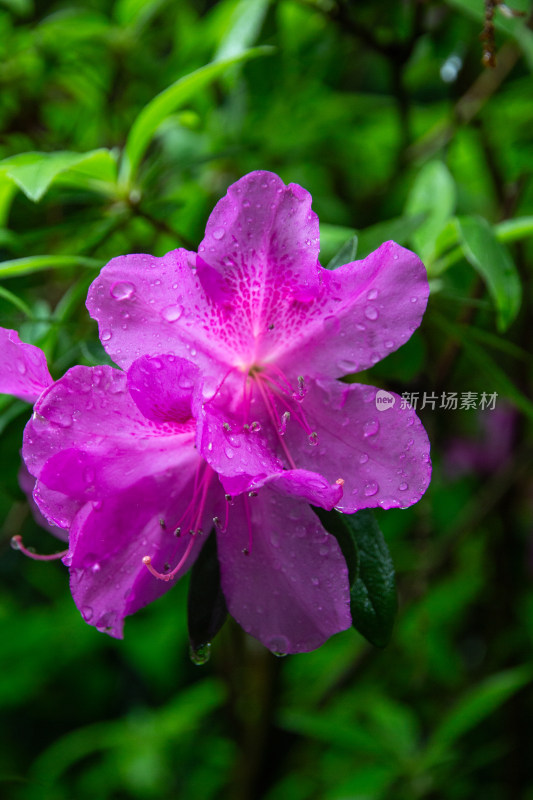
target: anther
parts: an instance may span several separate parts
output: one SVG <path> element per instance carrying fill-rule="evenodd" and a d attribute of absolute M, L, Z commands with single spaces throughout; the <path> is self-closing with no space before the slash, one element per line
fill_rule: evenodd
<path fill-rule="evenodd" d="M 250 491 L 248 494 L 249 497 L 252 498 L 259 496 L 257 495 L 259 494 L 255 491 Z"/>
<path fill-rule="evenodd" d="M 250 429 L 250 425 L 248 423 L 244 423 L 243 427 L 243 431 L 244 429 L 247 433 Z"/>
<path fill-rule="evenodd" d="M 338 479 L 337 479 L 335 483 L 338 485 L 343 486 L 345 482 L 344 479 L 340 478 Z"/>
<path fill-rule="evenodd" d="M 249 556 L 250 552 L 250 550 L 246 547 L 242 549 L 242 552 L 245 556 Z"/>
<path fill-rule="evenodd" d="M 261 426 L 259 422 L 257 421 L 253 421 L 250 425 L 249 427 L 251 432 L 257 432 L 261 430 Z"/>
<path fill-rule="evenodd" d="M 181 535 L 181 527 L 177 527 L 175 531 L 174 530 L 174 534 L 177 538 L 178 537 Z"/>
<path fill-rule="evenodd" d="M 223 427 L 225 431 L 230 432 L 231 430 L 231 428 L 228 422 L 227 421 L 223 423 Z"/>
<path fill-rule="evenodd" d="M 268 326 L 268 330 L 270 331 L 274 329 L 274 324 L 269 324 Z"/>
<path fill-rule="evenodd" d="M 308 437 L 308 441 L 309 445 L 314 446 L 318 445 L 318 435 L 316 431 L 310 433 Z"/>
<path fill-rule="evenodd" d="M 289 411 L 285 411 L 281 416 L 281 425 L 280 423 L 279 431 L 280 435 L 284 435 L 286 431 L 287 425 L 290 420 L 291 415 Z"/>
<path fill-rule="evenodd" d="M 10 544 L 13 549 L 21 552 L 28 557 L 34 560 L 46 561 L 57 560 L 64 557 L 68 553 L 68 549 L 51 555 L 39 555 L 24 546 L 21 535 L 16 535 L 11 538 Z"/>
<path fill-rule="evenodd" d="M 305 385 L 305 380 L 303 376 L 298 376 L 297 380 L 298 382 L 298 389 L 297 394 L 293 394 L 294 399 L 300 400 L 304 398 L 304 397 L 307 392 Z"/>
<path fill-rule="evenodd" d="M 165 519 L 161 519 L 160 518 L 159 523 L 162 529 L 166 529 L 166 524 L 164 520 Z"/>

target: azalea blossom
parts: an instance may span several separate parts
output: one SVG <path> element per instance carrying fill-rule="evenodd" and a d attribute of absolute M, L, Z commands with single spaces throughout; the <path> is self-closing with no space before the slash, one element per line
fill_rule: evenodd
<path fill-rule="evenodd" d="M 221 477 L 227 492 L 234 494 L 254 489 L 271 476 L 288 471 L 295 475 L 294 491 L 308 498 L 324 479 L 343 488 L 337 507 L 348 513 L 367 507 L 405 507 L 419 500 L 430 480 L 429 441 L 415 413 L 398 402 L 379 414 L 374 387 L 339 382 L 339 377 L 368 368 L 403 344 L 420 324 L 429 293 L 425 268 L 416 255 L 390 241 L 364 259 L 329 271 L 320 267 L 318 218 L 311 209 L 311 196 L 297 184 L 286 186 L 276 174 L 255 171 L 231 186 L 212 212 L 197 254 L 179 248 L 159 259 L 145 254 L 116 257 L 104 268 L 89 290 L 87 307 L 99 324 L 100 338 L 111 358 L 125 370 L 141 355 L 173 354 L 194 361 L 203 376 L 203 405 L 196 413 L 201 453 Z"/>
<path fill-rule="evenodd" d="M 292 485 L 285 475 L 273 475 L 262 492 L 237 498 L 226 497 L 216 474 L 195 448 L 196 426 L 192 414 L 193 391 L 199 370 L 183 359 L 167 357 L 137 359 L 127 374 L 111 367 L 73 367 L 56 383 L 36 388 L 37 398 L 29 396 L 32 387 L 17 384 L 18 391 L 36 400 L 33 415 L 25 430 L 23 456 L 35 484 L 33 495 L 44 517 L 55 525 L 61 539 L 68 532 L 69 546 L 62 559 L 69 568 L 72 595 L 85 621 L 114 636 L 121 638 L 124 618 L 166 592 L 192 566 L 212 527 L 216 528 L 223 591 L 230 611 L 246 630 L 276 652 L 300 652 L 316 648 L 332 634 L 351 626 L 347 569 L 336 539 L 326 532 L 304 499 L 291 497 Z M 340 496 L 341 488 L 323 482 L 320 503 L 330 509 Z M 22 343 L 9 362 L 25 356 Z M 30 352 L 46 365 L 43 354 L 35 347 Z M 287 534 L 287 518 L 296 520 Z"/>

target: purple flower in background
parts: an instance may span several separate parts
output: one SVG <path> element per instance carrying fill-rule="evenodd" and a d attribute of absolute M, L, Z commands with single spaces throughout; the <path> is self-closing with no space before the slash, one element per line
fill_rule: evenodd
<path fill-rule="evenodd" d="M 139 355 L 173 354 L 194 361 L 204 378 L 203 405 L 197 413 L 201 454 L 220 475 L 227 492 L 235 495 L 255 488 L 275 475 L 284 475 L 293 492 L 313 502 L 314 485 L 321 490 L 324 482 L 344 488 L 336 507 L 350 513 L 365 507 L 407 506 L 419 500 L 430 480 L 429 445 L 426 434 L 412 409 L 401 409 L 399 401 L 379 414 L 374 387 L 341 383 L 337 379 L 349 373 L 368 368 L 403 344 L 420 323 L 429 294 L 425 268 L 414 254 L 389 241 L 363 260 L 328 271 L 318 264 L 319 238 L 318 219 L 311 209 L 311 195 L 295 184 L 287 186 L 275 174 L 255 171 L 231 186 L 212 212 L 198 254 L 178 249 L 159 259 L 145 254 L 113 258 L 90 288 L 87 305 L 92 316 L 98 320 L 101 340 L 110 356 L 126 370 Z"/>

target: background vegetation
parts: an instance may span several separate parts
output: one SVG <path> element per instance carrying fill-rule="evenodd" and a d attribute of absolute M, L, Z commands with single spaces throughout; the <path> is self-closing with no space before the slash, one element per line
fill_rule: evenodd
<path fill-rule="evenodd" d="M 0 399 L 2 485 L 0 491 L 0 704 L 2 711 L 0 763 L 3 796 L 19 800 L 120 800 L 224 797 L 233 800 L 372 800 L 533 798 L 532 760 L 533 526 L 531 337 L 533 229 L 533 20 L 530 0 L 511 0 L 526 16 L 510 18 L 494 10 L 496 68 L 482 67 L 483 0 L 375 0 L 361 4 L 332 0 L 78 0 L 1 0 L 0 9 L 0 322 L 45 349 L 55 378 L 76 362 L 91 365 L 107 360 L 84 305 L 88 285 L 108 258 L 128 252 L 163 253 L 178 246 L 197 247 L 209 212 L 228 184 L 252 169 L 267 168 L 309 189 L 320 217 L 323 264 L 357 232 L 359 257 L 390 237 L 418 251 L 427 265 L 433 295 L 422 327 L 407 345 L 358 379 L 400 392 L 498 392 L 496 411 L 421 409 L 433 445 L 434 479 L 424 499 L 412 509 L 377 514 L 397 567 L 400 610 L 390 645 L 379 651 L 352 630 L 337 636 L 313 654 L 277 659 L 229 622 L 214 643 L 211 663 L 197 668 L 187 659 L 186 581 L 127 623 L 125 641 L 116 642 L 84 624 L 73 605 L 62 565 L 34 563 L 9 550 L 9 537 L 19 532 L 42 553 L 55 545 L 34 522 L 17 481 L 21 435 L 30 408 L 5 396 Z"/>

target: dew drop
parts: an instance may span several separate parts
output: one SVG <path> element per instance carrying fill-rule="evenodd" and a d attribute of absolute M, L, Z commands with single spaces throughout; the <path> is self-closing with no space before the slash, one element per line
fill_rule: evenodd
<path fill-rule="evenodd" d="M 224 447 L 224 452 L 226 456 L 228 459 L 232 459 L 234 457 L 234 453 L 233 449 L 227 446 Z"/>
<path fill-rule="evenodd" d="M 378 484 L 374 481 L 371 481 L 365 486 L 364 493 L 366 497 L 372 497 L 378 492 L 379 488 Z"/>
<path fill-rule="evenodd" d="M 340 322 L 336 316 L 331 315 L 325 318 L 323 322 L 325 332 L 332 335 L 337 333 L 340 326 Z"/>
<path fill-rule="evenodd" d="M 377 299 L 378 295 L 378 290 L 374 289 L 370 289 L 372 290 L 369 290 L 366 296 L 367 300 L 371 301 Z"/>
<path fill-rule="evenodd" d="M 409 487 L 407 483 L 405 481 L 398 486 L 399 491 L 406 491 Z"/>
<path fill-rule="evenodd" d="M 24 362 L 18 360 L 17 365 L 18 372 L 22 375 L 26 374 L 27 370 L 27 368 Z"/>
<path fill-rule="evenodd" d="M 412 303 L 414 303 L 418 302 L 418 298 L 415 296 L 413 296 L 410 298 Z"/>
<path fill-rule="evenodd" d="M 376 420 L 369 420 L 364 424 L 363 429 L 363 433 L 365 437 L 373 436 L 377 434 L 379 430 L 379 422 Z"/>
<path fill-rule="evenodd" d="M 309 445 L 314 446 L 318 445 L 318 436 L 317 432 L 313 432 L 309 434 L 308 439 Z"/>
<path fill-rule="evenodd" d="M 218 241 L 222 239 L 225 235 L 225 230 L 223 227 L 219 227 L 214 230 L 212 234 L 214 239 Z"/>
<path fill-rule="evenodd" d="M 189 651 L 189 655 L 192 663 L 198 666 L 201 666 L 205 664 L 209 661 L 211 653 L 211 643 L 207 643 L 196 648 L 191 645 Z"/>
<path fill-rule="evenodd" d="M 368 462 L 369 458 L 369 457 L 367 453 L 362 453 L 359 458 L 359 462 L 360 464 L 364 464 Z"/>
<path fill-rule="evenodd" d="M 102 342 L 106 342 L 109 341 L 112 337 L 112 332 L 108 330 L 106 330 L 102 332 L 101 337 L 100 337 Z"/>
<path fill-rule="evenodd" d="M 385 341 L 385 348 L 390 349 L 394 348 L 394 341 L 390 340 L 386 340 L 388 341 Z"/>
<path fill-rule="evenodd" d="M 183 306 L 179 305 L 172 305 L 162 308 L 161 315 L 166 321 L 171 323 L 179 320 L 183 313 Z"/>
<path fill-rule="evenodd" d="M 87 622 L 89 622 L 92 618 L 94 614 L 93 608 L 90 606 L 86 605 L 81 608 L 81 612 L 83 619 Z"/>
<path fill-rule="evenodd" d="M 130 299 L 134 294 L 135 290 L 135 286 L 131 283 L 126 281 L 121 281 L 113 284 L 110 290 L 111 297 L 119 301 Z"/>
<path fill-rule="evenodd" d="M 277 635 L 270 638 L 266 643 L 267 647 L 270 649 L 273 654 L 280 657 L 286 655 L 290 645 L 288 640 L 285 636 L 281 635 Z"/>
<path fill-rule="evenodd" d="M 365 317 L 369 320 L 373 321 L 377 319 L 379 317 L 379 313 L 377 309 L 373 306 L 367 306 L 364 311 Z"/>

